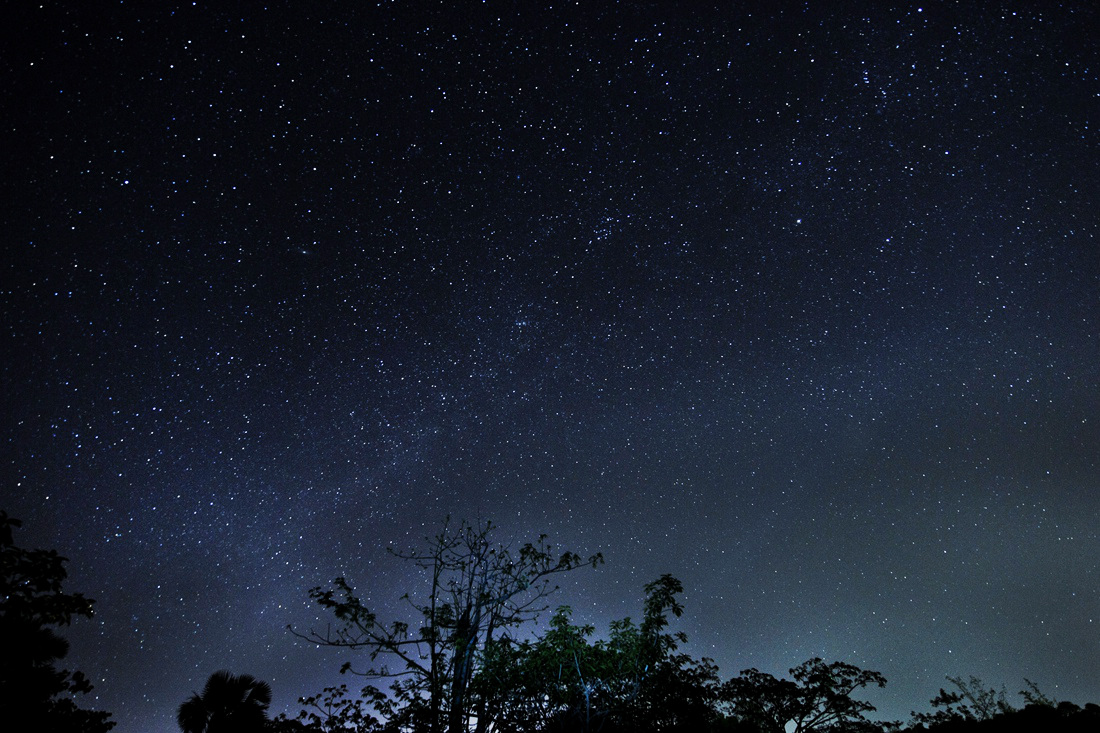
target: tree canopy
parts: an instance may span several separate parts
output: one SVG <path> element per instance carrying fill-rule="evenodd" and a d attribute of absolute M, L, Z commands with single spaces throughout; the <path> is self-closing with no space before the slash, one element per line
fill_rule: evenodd
<path fill-rule="evenodd" d="M 272 698 L 272 690 L 268 684 L 249 675 L 234 675 L 227 671 L 222 670 L 212 674 L 208 679 L 201 693 L 195 693 L 178 707 L 177 721 L 182 733 L 260 733 L 268 727 L 267 710 Z"/>
<path fill-rule="evenodd" d="M 37 729 L 58 732 L 103 733 L 115 725 L 107 712 L 86 710 L 77 706 L 74 697 L 91 691 L 92 685 L 82 672 L 60 669 L 55 665 L 68 654 L 69 644 L 55 629 L 70 624 L 75 617 L 92 618 L 94 602 L 79 593 L 68 593 L 62 590 L 67 559 L 53 550 L 25 550 L 14 543 L 13 529 L 21 527 L 21 522 L 0 509 L 0 644 L 4 650 L 0 658 L 0 720 L 31 720 Z"/>
<path fill-rule="evenodd" d="M 364 653 L 365 659 L 344 662 L 343 670 L 392 680 L 388 691 L 368 684 L 357 697 L 343 685 L 299 700 L 306 707 L 295 719 L 277 718 L 275 730 L 285 733 L 641 733 L 676 732 L 709 733 L 857 733 L 875 731 L 967 731 L 973 724 L 990 733 L 1009 729 L 1025 720 L 1042 722 L 1044 731 L 1075 731 L 1100 720 L 1100 708 L 1053 702 L 1030 683 L 1022 711 L 1006 704 L 1003 693 L 985 689 L 977 679 L 949 678 L 959 692 L 943 692 L 932 701 L 934 713 L 918 714 L 907 725 L 872 720 L 875 707 L 860 696 L 865 689 L 886 686 L 884 675 L 846 662 L 812 658 L 790 669 L 786 679 L 751 667 L 723 682 L 712 659 L 694 657 L 683 650 L 688 637 L 674 626 L 685 611 L 682 582 L 667 573 L 644 586 L 639 620 L 628 617 L 612 621 L 602 636 L 593 625 L 575 622 L 573 607 L 558 605 L 541 631 L 526 625 L 547 609 L 553 575 L 601 563 L 601 555 L 554 554 L 544 536 L 515 550 L 492 540 L 493 525 L 448 524 L 420 551 L 392 553 L 424 570 L 429 582 L 419 595 L 406 595 L 414 621 L 381 622 L 344 578 L 337 578 L 330 589 L 314 588 L 309 595 L 341 623 L 333 632 L 297 634 L 315 643 Z"/>
<path fill-rule="evenodd" d="M 423 550 L 396 551 L 392 554 L 424 570 L 431 581 L 421 596 L 405 595 L 415 619 L 412 625 L 407 621 L 380 622 L 344 577 L 337 578 L 330 589 L 318 587 L 310 590 L 311 599 L 335 615 L 341 626 L 332 631 L 298 634 L 317 644 L 366 652 L 368 667 L 359 669 L 349 660 L 342 669 L 375 678 L 396 678 L 390 690 L 400 706 L 392 710 L 413 729 L 434 733 L 467 731 L 472 721 L 479 731 L 486 728 L 483 700 L 472 697 L 470 686 L 484 660 L 484 651 L 547 609 L 545 599 L 556 590 L 552 577 L 587 566 L 595 567 L 603 561 L 599 553 L 584 558 L 573 552 L 555 553 L 545 535 L 516 549 L 493 541 L 493 523 L 473 524 L 463 521 L 454 527 L 448 520 Z M 397 663 L 395 668 L 378 663 L 379 657 Z"/>
<path fill-rule="evenodd" d="M 722 686 L 721 701 L 733 718 L 767 733 L 806 733 L 836 729 L 849 730 L 864 730 L 871 723 L 865 715 L 875 709 L 871 704 L 852 697 L 859 689 L 871 685 L 884 687 L 887 681 L 881 674 L 841 662 L 826 663 L 821 658 L 813 658 L 790 670 L 792 680 L 780 679 L 756 669 L 748 669 Z"/>

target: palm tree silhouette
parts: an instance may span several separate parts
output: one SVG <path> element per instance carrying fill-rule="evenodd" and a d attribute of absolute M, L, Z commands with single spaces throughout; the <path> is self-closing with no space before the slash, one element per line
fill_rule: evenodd
<path fill-rule="evenodd" d="M 267 725 L 267 710 L 273 696 L 269 684 L 246 674 L 237 676 L 221 669 L 210 676 L 201 694 L 195 693 L 178 708 L 177 721 L 182 733 L 259 733 Z"/>

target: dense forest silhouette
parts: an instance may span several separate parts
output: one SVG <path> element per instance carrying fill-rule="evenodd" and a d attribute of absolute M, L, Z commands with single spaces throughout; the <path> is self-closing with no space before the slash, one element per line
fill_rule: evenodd
<path fill-rule="evenodd" d="M 549 607 L 556 576 L 603 563 L 602 556 L 555 552 L 545 536 L 518 548 L 496 542 L 492 523 L 447 522 L 421 549 L 391 554 L 424 570 L 430 586 L 406 597 L 415 609 L 415 620 L 382 621 L 367 608 L 344 577 L 309 591 L 309 596 L 337 620 L 325 633 L 290 629 L 297 638 L 351 653 L 341 669 L 373 680 L 354 694 L 345 683 L 299 699 L 300 713 L 270 718 L 271 686 L 249 675 L 220 670 L 179 706 L 176 719 L 182 733 L 567 733 L 687 732 L 770 733 L 930 731 L 949 733 L 1020 731 L 1091 732 L 1100 730 L 1100 705 L 1056 701 L 1027 680 L 1021 708 L 1010 703 L 1004 690 L 989 689 L 977 678 L 948 677 L 950 689 L 940 689 L 926 712 L 914 712 L 909 722 L 871 720 L 874 707 L 859 697 L 864 688 L 886 686 L 883 675 L 843 662 L 812 658 L 792 668 L 785 679 L 752 668 L 724 681 L 714 661 L 682 652 L 687 636 L 670 628 L 685 611 L 677 596 L 684 590 L 679 580 L 667 574 L 645 585 L 639 622 L 628 617 L 611 623 L 605 635 L 597 636 L 595 627 L 573 623 L 570 606 Z M 58 671 L 55 664 L 67 654 L 67 644 L 54 630 L 78 616 L 92 616 L 92 600 L 62 591 L 66 559 L 51 550 L 24 550 L 15 545 L 12 530 L 21 524 L 0 510 L 0 626 L 5 652 L 0 663 L 0 721 L 33 720 L 33 729 L 66 733 L 103 733 L 114 726 L 109 713 L 81 709 L 75 701 L 92 687 L 80 672 Z M 541 613 L 550 613 L 548 627 L 539 635 L 531 624 Z"/>

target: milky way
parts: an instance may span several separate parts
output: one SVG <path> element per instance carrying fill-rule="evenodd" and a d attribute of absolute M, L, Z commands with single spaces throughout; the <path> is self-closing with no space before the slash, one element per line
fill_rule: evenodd
<path fill-rule="evenodd" d="M 74 647 L 67 662 L 93 678 L 96 706 L 113 712 L 121 733 L 174 729 L 174 709 L 217 668 L 252 674 L 273 684 L 276 712 L 336 681 L 343 656 L 304 645 L 285 630 L 327 622 L 308 603 L 307 590 L 345 573 L 384 614 L 401 613 L 397 598 L 422 580 L 384 552 L 435 532 L 444 516 L 492 518 L 516 542 L 545 533 L 562 548 L 605 553 L 607 565 L 568 580 L 557 599 L 597 626 L 640 611 L 642 585 L 666 572 L 683 580 L 689 652 L 714 658 L 726 678 L 749 666 L 778 674 L 814 655 L 880 670 L 890 683 L 871 697 L 887 719 L 926 709 L 947 675 L 974 675 L 1013 694 L 1027 677 L 1057 699 L 1100 700 L 1100 297 L 1097 10 L 1092 3 L 729 3 L 702 13 L 643 3 L 487 4 L 277 3 L 235 11 L 216 4 L 25 5 L 4 44 L 2 365 L 4 508 L 24 521 L 20 544 L 56 548 L 71 559 L 68 586 L 98 600 L 96 617 L 65 630 Z"/>

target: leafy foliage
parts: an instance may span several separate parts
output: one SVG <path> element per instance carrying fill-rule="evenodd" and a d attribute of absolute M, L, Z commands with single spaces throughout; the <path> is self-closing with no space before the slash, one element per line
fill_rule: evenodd
<path fill-rule="evenodd" d="M 486 720 L 496 731 L 610 731 L 702 730 L 715 716 L 712 703 L 717 689 L 717 668 L 708 660 L 697 661 L 676 652 L 679 644 L 687 639 L 682 633 L 667 634 L 668 615 L 679 616 L 683 609 L 676 597 L 683 589 L 678 580 L 668 574 L 647 585 L 643 621 L 639 626 L 628 618 L 612 622 L 608 639 L 590 642 L 594 627 L 573 625 L 569 606 L 558 608 L 546 633 L 536 640 L 518 643 L 505 639 L 490 649 L 474 687 L 483 700 Z"/>
<path fill-rule="evenodd" d="M 930 701 L 934 709 L 931 713 L 914 713 L 908 731 L 936 731 L 940 733 L 966 733 L 971 730 L 992 733 L 999 731 L 1056 731 L 1064 733 L 1082 733 L 1100 730 L 1100 706 L 1090 703 L 1082 708 L 1069 701 L 1058 702 L 1041 691 L 1035 683 L 1025 679 L 1026 689 L 1020 692 L 1026 703 L 1022 710 L 1009 703 L 1004 689 L 987 688 L 981 680 L 973 675 L 968 678 L 948 676 L 948 680 L 956 688 L 952 693 L 943 689 Z"/>
<path fill-rule="evenodd" d="M 55 665 L 68 653 L 68 642 L 49 627 L 68 626 L 74 617 L 93 617 L 93 601 L 78 593 L 64 593 L 61 586 L 67 575 L 64 565 L 67 560 L 53 550 L 25 550 L 14 545 L 13 529 L 21 526 L 21 522 L 0 511 L 0 638 L 4 651 L 0 665 L 0 720 L 33 720 L 38 729 L 63 732 L 100 733 L 110 730 L 115 724 L 106 712 L 85 710 L 78 707 L 72 696 L 89 692 L 93 686 L 80 671 L 58 670 Z"/>
<path fill-rule="evenodd" d="M 1015 708 L 1008 702 L 1006 692 L 1003 688 L 999 691 L 992 688 L 986 688 L 981 679 L 971 675 L 968 679 L 948 676 L 947 680 L 954 685 L 956 691 L 948 691 L 941 688 L 937 696 L 930 701 L 934 711 L 930 713 L 913 713 L 913 724 L 932 725 L 956 721 L 968 721 L 991 720 L 996 716 L 1014 712 Z M 1032 685 L 1030 690 L 1036 701 L 1046 698 Z"/>
<path fill-rule="evenodd" d="M 381 723 L 371 710 L 387 709 L 389 703 L 384 693 L 372 686 L 364 687 L 359 698 L 351 698 L 347 685 L 325 688 L 321 694 L 299 698 L 298 702 L 306 707 L 293 719 L 288 719 L 284 713 L 278 716 L 271 727 L 276 733 L 292 733 L 296 731 L 315 733 L 371 733 L 382 730 Z"/>
<path fill-rule="evenodd" d="M 392 552 L 397 557 L 411 562 L 432 578 L 424 598 L 403 597 L 412 607 L 417 626 L 398 620 L 384 625 L 365 605 L 345 578 L 336 578 L 331 589 L 313 588 L 309 596 L 342 623 L 334 632 L 297 634 L 317 644 L 366 651 L 370 665 L 358 671 L 349 661 L 341 669 L 377 678 L 397 678 L 391 688 L 397 715 L 410 729 L 436 731 L 467 731 L 471 720 L 476 720 L 479 729 L 484 729 L 484 711 L 475 707 L 469 686 L 482 662 L 483 651 L 548 608 L 543 600 L 558 588 L 551 583 L 554 575 L 603 562 L 599 554 L 584 558 L 573 552 L 554 554 L 544 535 L 516 550 L 492 542 L 493 524 L 473 525 L 463 522 L 452 528 L 449 520 L 423 551 Z M 396 670 L 378 662 L 379 657 L 398 662 Z"/>
<path fill-rule="evenodd" d="M 447 524 L 422 553 L 393 553 L 424 571 L 431 581 L 422 599 L 406 595 L 416 621 L 382 624 L 343 577 L 329 589 L 313 588 L 310 596 L 342 623 L 330 634 L 298 634 L 314 643 L 364 651 L 370 664 L 362 671 L 347 662 L 342 670 L 394 680 L 386 693 L 370 685 L 355 699 L 344 685 L 299 701 L 307 707 L 293 720 L 280 716 L 271 730 L 281 733 L 653 733 L 865 733 L 902 730 L 902 724 L 868 719 L 875 707 L 857 696 L 862 689 L 887 684 L 883 675 L 848 663 L 813 658 L 789 670 L 788 680 L 751 668 L 722 684 L 713 660 L 694 658 L 680 649 L 688 638 L 673 625 L 684 612 L 681 581 L 667 574 L 646 585 L 640 623 L 628 617 L 611 622 L 604 638 L 591 625 L 575 623 L 570 606 L 558 606 L 542 635 L 516 633 L 546 608 L 544 601 L 555 589 L 550 576 L 602 562 L 600 555 L 553 554 L 544 536 L 514 552 L 490 541 L 492 525 L 474 526 L 462 522 L 456 529 Z M 1022 711 L 1007 704 L 1004 692 L 985 688 L 978 678 L 949 678 L 957 692 L 940 691 L 932 713 L 915 714 L 908 731 L 1029 730 L 1072 731 L 1099 730 L 1100 706 L 1056 703 L 1029 681 Z"/>
<path fill-rule="evenodd" d="M 856 730 L 871 725 L 865 714 L 875 709 L 871 704 L 851 697 L 856 691 L 869 685 L 885 686 L 886 680 L 881 674 L 841 662 L 825 663 L 821 658 L 814 658 L 790 670 L 792 680 L 780 679 L 755 669 L 746 670 L 722 686 L 721 697 L 732 717 L 767 733 L 823 731 L 833 729 Z"/>
<path fill-rule="evenodd" d="M 267 709 L 271 702 L 272 692 L 268 684 L 249 675 L 234 675 L 227 671 L 222 670 L 210 675 L 201 694 L 195 693 L 177 709 L 177 721 L 182 733 L 258 733 L 267 727 Z"/>

